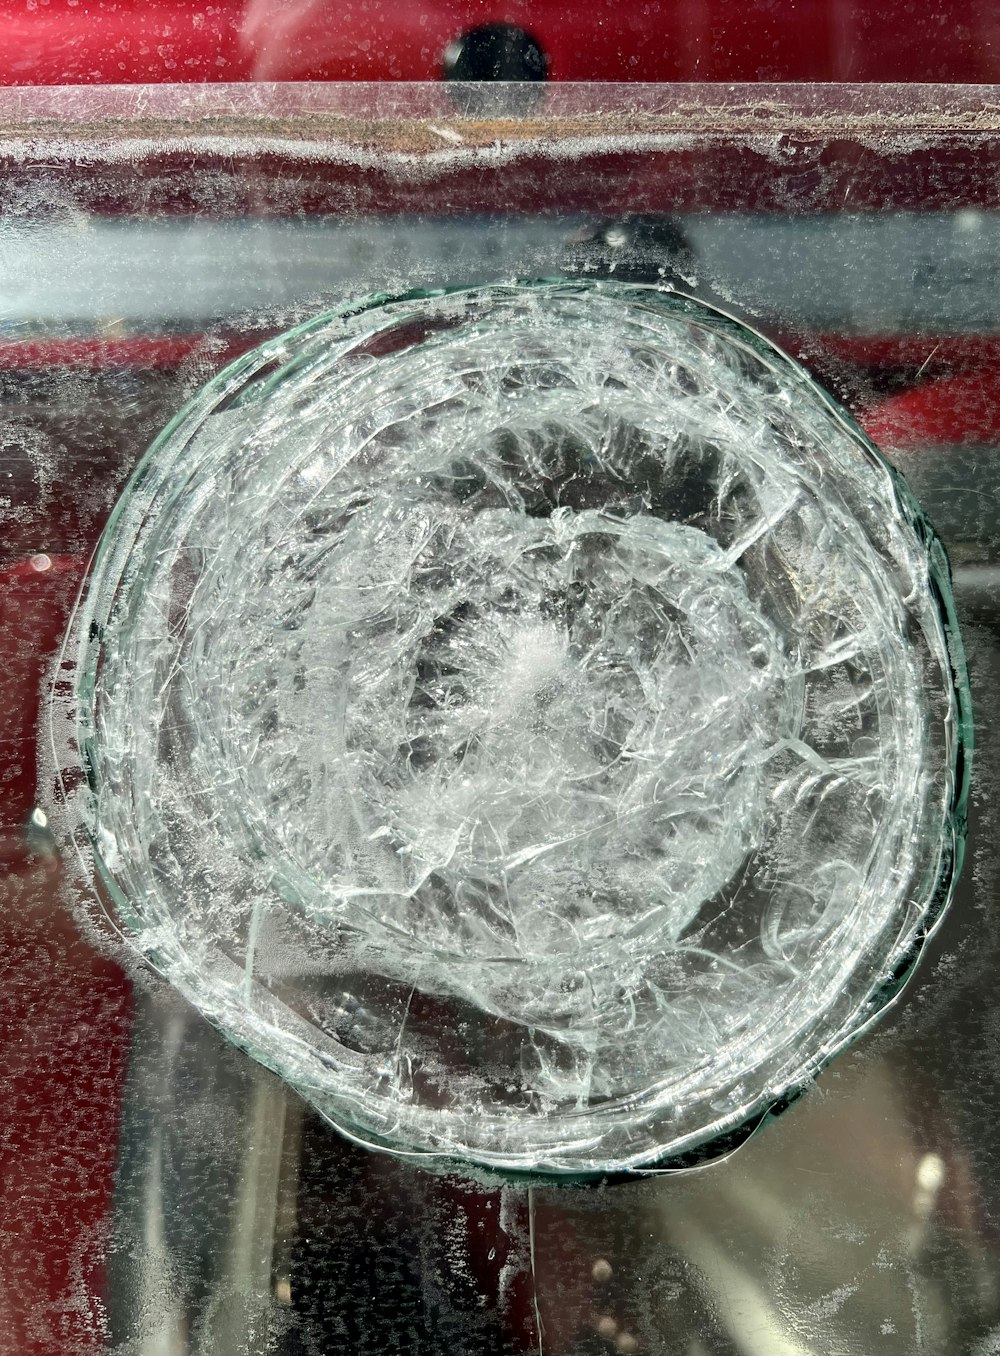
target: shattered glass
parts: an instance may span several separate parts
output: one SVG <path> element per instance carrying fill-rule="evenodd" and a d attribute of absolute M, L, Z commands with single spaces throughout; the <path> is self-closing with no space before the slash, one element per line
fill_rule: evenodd
<path fill-rule="evenodd" d="M 124 931 L 202 1011 L 360 1140 L 511 1168 L 601 1171 L 652 1162 L 715 1139 L 790 1096 L 892 996 L 950 893 L 963 839 L 968 701 L 943 552 L 907 490 L 844 414 L 780 351 L 717 311 L 666 291 L 619 283 L 558 282 L 382 299 L 322 318 L 264 345 L 212 380 L 152 447 L 112 515 L 78 620 L 78 708 L 55 713 L 57 731 L 74 718 L 90 784 L 73 802 Z"/>

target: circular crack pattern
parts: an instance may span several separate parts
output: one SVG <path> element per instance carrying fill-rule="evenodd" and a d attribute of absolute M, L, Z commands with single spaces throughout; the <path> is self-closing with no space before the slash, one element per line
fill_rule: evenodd
<path fill-rule="evenodd" d="M 510 1167 L 582 1172 L 639 1165 L 701 1145 L 749 1120 L 808 1079 L 894 992 L 949 893 L 961 846 L 967 699 L 940 548 L 899 480 L 839 410 L 786 358 L 736 322 L 674 294 L 612 283 L 548 283 L 383 299 L 318 320 L 259 348 L 215 379 L 167 429 L 136 472 L 108 527 L 76 625 L 80 645 L 74 716 L 91 783 L 75 800 L 111 907 L 133 941 L 227 1034 L 284 1075 L 342 1128 L 374 1144 Z"/>

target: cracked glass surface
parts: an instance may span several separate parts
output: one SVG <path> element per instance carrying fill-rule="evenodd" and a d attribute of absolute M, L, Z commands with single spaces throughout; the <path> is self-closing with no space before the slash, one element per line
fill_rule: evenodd
<path fill-rule="evenodd" d="M 516 1169 L 587 1172 L 650 1164 L 717 1141 L 793 1094 L 895 994 L 948 897 L 961 852 L 967 698 L 943 552 L 902 482 L 833 402 L 779 350 L 717 310 L 662 290 L 614 283 L 557 282 L 383 298 L 323 317 L 258 348 L 212 381 L 161 435 L 124 492 L 106 533 L 74 631 L 80 680 L 74 715 L 91 785 L 72 797 L 113 915 L 129 937 L 215 1024 L 287 1079 L 346 1133 L 380 1147 Z"/>

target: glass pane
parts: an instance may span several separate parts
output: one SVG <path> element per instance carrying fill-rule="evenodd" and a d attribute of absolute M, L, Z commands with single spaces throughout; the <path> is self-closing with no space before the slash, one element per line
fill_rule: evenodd
<path fill-rule="evenodd" d="M 1000 1173 L 991 1133 L 998 1099 L 992 981 L 997 964 L 994 711 L 1000 667 L 997 278 L 1000 274 L 999 113 L 992 88 L 816 86 L 278 86 L 0 91 L 0 400 L 2 504 L 0 841 L 5 865 L 0 933 L 0 1238 L 0 1356 L 369 1353 L 651 1353 L 666 1356 L 901 1356 L 1000 1352 L 1000 1250 L 993 1202 Z M 783 350 L 865 430 L 904 477 L 949 551 L 956 614 L 971 677 L 976 745 L 967 856 L 956 894 L 897 1004 L 796 1099 L 721 1160 L 678 1171 L 676 1160 L 578 1181 L 392 1156 L 337 1133 L 300 1092 L 231 1043 L 128 942 L 129 920 L 96 886 L 70 831 L 64 715 L 79 678 L 63 637 L 98 541 L 140 457 L 186 404 L 233 361 L 323 312 L 378 294 L 511 283 L 520 278 L 658 285 L 719 309 Z M 483 1027 L 451 1056 L 478 1074 L 502 1047 L 503 1030 Z M 439 1032 L 442 1005 L 403 994 L 399 1021 Z M 336 955 L 307 1000 L 342 1019 L 347 995 L 331 991 Z M 259 436 L 251 386 L 220 413 Z M 126 539 L 118 516 L 105 539 L 105 554 Z M 932 573 L 909 609 L 931 609 Z M 376 346 L 356 356 L 358 373 L 384 355 Z M 909 658 L 924 663 L 915 624 Z"/>

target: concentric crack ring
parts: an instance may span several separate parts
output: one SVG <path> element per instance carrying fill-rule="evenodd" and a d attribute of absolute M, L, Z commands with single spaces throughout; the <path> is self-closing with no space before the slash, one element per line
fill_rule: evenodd
<path fill-rule="evenodd" d="M 77 624 L 81 642 L 76 720 L 92 783 L 78 804 L 118 917 L 138 944 L 210 1017 L 352 1133 L 396 1149 L 457 1155 L 500 1166 L 592 1171 L 645 1163 L 705 1142 L 751 1118 L 804 1080 L 867 1021 L 900 978 L 949 892 L 961 844 L 966 693 L 940 548 L 892 471 L 800 369 L 734 321 L 672 294 L 627 285 L 553 283 L 405 297 L 331 315 L 265 345 L 215 379 L 163 434 L 135 475 L 109 526 Z"/>

